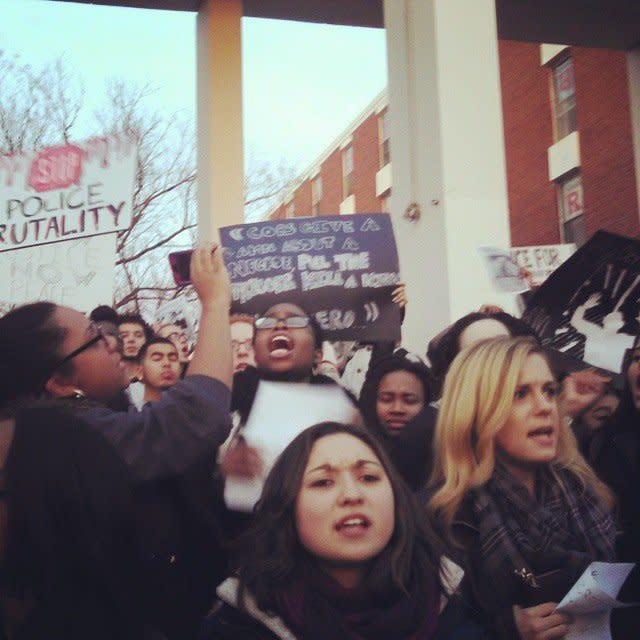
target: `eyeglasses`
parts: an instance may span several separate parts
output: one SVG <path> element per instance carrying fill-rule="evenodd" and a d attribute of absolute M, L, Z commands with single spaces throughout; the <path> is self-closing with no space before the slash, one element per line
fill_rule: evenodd
<path fill-rule="evenodd" d="M 95 331 L 96 335 L 91 338 L 86 342 L 63 358 L 53 367 L 52 372 L 58 369 L 65 364 L 70 361 L 81 353 L 88 349 L 102 340 L 106 346 L 109 346 L 108 339 L 103 330 L 98 324 L 92 322 L 88 325 Z"/>
<path fill-rule="evenodd" d="M 259 317 L 255 319 L 255 330 L 273 329 L 280 325 L 287 329 L 298 329 L 308 327 L 311 321 L 311 319 L 307 316 L 290 316 L 286 318 L 264 317 Z"/>

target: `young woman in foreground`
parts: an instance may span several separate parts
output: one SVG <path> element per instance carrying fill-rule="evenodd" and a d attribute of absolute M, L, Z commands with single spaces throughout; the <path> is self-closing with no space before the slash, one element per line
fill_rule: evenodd
<path fill-rule="evenodd" d="M 283 637 L 288 640 L 393 639 L 431 640 L 484 638 L 481 631 L 456 597 L 448 599 L 445 593 L 457 587 L 453 569 L 441 573 L 437 541 L 410 492 L 390 463 L 380 444 L 364 430 L 335 423 L 322 423 L 303 432 L 283 452 L 266 480 L 261 499 L 256 508 L 253 528 L 247 533 L 237 578 L 229 578 L 218 589 L 219 600 L 205 622 L 202 639 L 264 640 Z"/>
<path fill-rule="evenodd" d="M 460 353 L 447 374 L 436 432 L 432 484 L 436 490 L 429 504 L 445 536 L 460 553 L 465 569 L 465 589 L 501 638 L 545 639 L 562 638 L 567 632 L 569 619 L 554 608 L 592 560 L 614 561 L 614 526 L 610 515 L 611 495 L 579 454 L 571 430 L 562 426 L 559 416 L 556 381 L 538 344 L 529 338 L 498 338 L 480 343 Z"/>

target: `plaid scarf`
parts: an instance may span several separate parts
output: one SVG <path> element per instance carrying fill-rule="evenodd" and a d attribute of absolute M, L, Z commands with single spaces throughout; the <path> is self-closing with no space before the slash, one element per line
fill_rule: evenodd
<path fill-rule="evenodd" d="M 526 576 L 531 574 L 535 576 L 557 570 L 566 572 L 568 589 L 591 561 L 613 561 L 615 557 L 615 530 L 612 518 L 595 494 L 583 486 L 576 476 L 565 470 L 559 470 L 560 484 L 547 468 L 538 476 L 539 498 L 535 500 L 525 487 L 498 463 L 489 482 L 473 494 L 473 508 L 475 520 L 478 524 L 481 560 L 484 577 L 503 603 L 514 604 L 526 583 Z"/>

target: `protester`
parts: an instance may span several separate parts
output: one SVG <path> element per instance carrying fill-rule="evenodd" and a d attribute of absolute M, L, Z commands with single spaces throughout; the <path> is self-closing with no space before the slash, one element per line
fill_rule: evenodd
<path fill-rule="evenodd" d="M 448 596 L 457 586 L 453 569 L 439 576 L 441 555 L 438 541 L 423 514 L 376 440 L 362 429 L 335 423 L 323 423 L 305 430 L 284 450 L 266 480 L 252 527 L 243 540 L 238 576 L 225 581 L 217 590 L 219 600 L 206 620 L 200 640 L 264 640 L 283 637 L 289 640 L 406 639 L 471 639 L 484 637 L 456 596 Z"/>
<path fill-rule="evenodd" d="M 122 354 L 123 348 L 123 341 L 118 327 L 119 317 L 117 313 L 113 308 L 106 305 L 100 305 L 92 310 L 89 316 L 89 319 L 97 324 L 102 330 L 105 335 L 115 338 L 117 342 L 118 349 Z"/>
<path fill-rule="evenodd" d="M 599 432 L 609 421 L 620 403 L 621 397 L 621 393 L 615 388 L 611 384 L 607 384 L 602 393 L 584 409 L 575 416 L 571 422 L 571 427 L 576 437 L 582 455 L 588 460 L 590 459 L 590 450 L 592 442 Z"/>
<path fill-rule="evenodd" d="M 50 407 L 21 411 L 16 418 L 0 422 L 0 462 L 3 501 L 0 522 L 0 550 L 2 565 L 0 584 L 1 637 L 25 640 L 106 640 L 156 638 L 151 629 L 140 543 L 135 524 L 135 505 L 129 471 L 113 449 L 103 438 L 70 414 Z"/>
<path fill-rule="evenodd" d="M 301 307 L 290 303 L 279 303 L 267 309 L 265 313 L 256 319 L 253 344 L 256 367 L 247 366 L 244 370 L 234 375 L 233 384 L 231 410 L 237 412 L 237 418 L 243 425 L 247 420 L 261 379 L 284 382 L 304 382 L 312 384 L 336 384 L 333 380 L 325 376 L 314 374 L 313 367 L 321 353 L 322 337 L 320 327 Z M 240 439 L 230 445 L 224 453 L 221 462 L 221 471 L 223 476 L 231 475 L 256 476 L 262 472 L 263 465 L 259 452 L 248 446 Z"/>
<path fill-rule="evenodd" d="M 557 604 L 591 562 L 615 560 L 613 520 L 609 512 L 612 504 L 611 493 L 581 457 L 570 430 L 561 424 L 557 400 L 557 384 L 538 343 L 530 338 L 497 338 L 481 342 L 459 353 L 447 373 L 436 430 L 433 473 L 431 483 L 435 491 L 429 503 L 432 514 L 466 569 L 464 589 L 501 639 L 562 638 L 567 632 L 568 616 L 555 610 Z"/>
<path fill-rule="evenodd" d="M 140 379 L 144 387 L 144 392 L 142 404 L 160 400 L 162 393 L 177 383 L 180 378 L 180 365 L 178 352 L 174 344 L 168 338 L 154 337 L 142 347 L 139 355 L 140 365 Z"/>
<path fill-rule="evenodd" d="M 190 360 L 190 348 L 186 333 L 186 323 L 182 322 L 178 322 L 161 326 L 158 330 L 158 335 L 162 337 L 167 338 L 174 344 L 178 352 L 180 362 L 184 371 Z"/>
<path fill-rule="evenodd" d="M 164 394 L 161 400 L 144 407 L 142 411 L 115 412 L 102 405 L 121 392 L 127 382 L 116 345 L 78 311 L 46 302 L 35 303 L 17 308 L 0 319 L 0 366 L 4 383 L 0 389 L 0 412 L 9 413 L 17 406 L 45 396 L 59 399 L 72 410 L 81 411 L 85 420 L 111 442 L 140 478 L 152 478 L 183 471 L 199 455 L 209 448 L 223 442 L 231 428 L 228 414 L 231 361 L 228 313 L 230 302 L 230 286 L 227 274 L 218 251 L 211 255 L 211 246 L 194 251 L 192 263 L 193 283 L 202 304 L 199 338 L 187 377 Z"/>
<path fill-rule="evenodd" d="M 431 397 L 431 378 L 428 368 L 419 358 L 401 349 L 374 362 L 368 372 L 360 396 L 359 407 L 366 426 L 380 439 L 392 461 L 410 487 L 415 490 L 426 482 L 430 472 L 433 429 L 435 423 L 428 408 Z"/>
<path fill-rule="evenodd" d="M 523 321 L 503 311 L 498 311 L 486 305 L 482 307 L 489 310 L 470 313 L 460 318 L 450 326 L 429 342 L 427 356 L 431 365 L 431 372 L 434 379 L 434 389 L 436 398 L 440 396 L 440 390 L 449 367 L 460 351 L 484 339 L 500 336 L 529 336 L 536 337 L 535 332 Z"/>
<path fill-rule="evenodd" d="M 640 557 L 640 337 L 638 335 L 632 347 L 625 356 L 623 367 L 625 386 L 619 406 L 607 424 L 594 435 L 589 445 L 589 460 L 598 474 L 613 490 L 618 501 L 619 526 L 622 532 L 618 539 L 618 551 L 621 560 L 637 562 Z"/>
<path fill-rule="evenodd" d="M 118 321 L 118 328 L 123 344 L 123 356 L 133 358 L 137 357 L 141 347 L 153 336 L 153 332 L 149 326 L 144 320 L 140 314 L 124 314 L 119 316 Z"/>
<path fill-rule="evenodd" d="M 254 331 L 253 320 L 251 316 L 240 314 L 233 314 L 231 317 L 231 334 L 232 344 L 233 366 L 234 373 L 245 370 L 248 366 L 255 366 L 255 360 L 253 348 Z"/>

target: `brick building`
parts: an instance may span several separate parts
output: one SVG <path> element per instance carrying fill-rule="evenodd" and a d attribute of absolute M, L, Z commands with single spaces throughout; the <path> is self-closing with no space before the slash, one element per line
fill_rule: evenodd
<path fill-rule="evenodd" d="M 637 184 L 638 161 L 634 155 L 633 128 L 631 105 L 627 54 L 622 51 L 539 44 L 500 40 L 499 50 L 511 240 L 513 246 L 519 246 L 573 242 L 581 244 L 599 228 L 630 236 L 640 235 Z M 301 216 L 385 211 L 392 186 L 392 171 L 386 118 L 388 98 L 384 90 L 297 180 L 280 205 L 268 215 L 272 219 Z"/>

